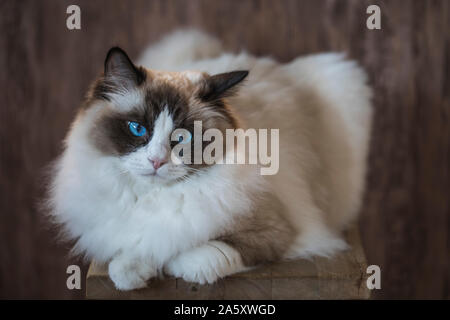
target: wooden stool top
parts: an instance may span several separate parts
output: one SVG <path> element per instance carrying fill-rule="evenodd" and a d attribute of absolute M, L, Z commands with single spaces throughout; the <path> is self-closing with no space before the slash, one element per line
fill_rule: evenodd
<path fill-rule="evenodd" d="M 346 234 L 346 238 L 351 248 L 337 255 L 331 259 L 316 257 L 309 260 L 302 259 L 290 261 L 284 261 L 263 266 L 250 271 L 232 275 L 218 281 L 211 285 L 203 285 L 188 283 L 183 280 L 170 277 L 163 279 L 151 279 L 147 288 L 130 291 L 120 291 L 116 290 L 106 271 L 106 267 L 91 263 L 87 276 L 86 287 L 86 298 L 91 299 L 185 299 L 189 300 L 204 299 L 213 299 L 217 300 L 228 299 L 364 299 L 370 298 L 370 290 L 366 287 L 367 272 L 366 274 L 367 265 L 357 227 L 353 227 Z"/>

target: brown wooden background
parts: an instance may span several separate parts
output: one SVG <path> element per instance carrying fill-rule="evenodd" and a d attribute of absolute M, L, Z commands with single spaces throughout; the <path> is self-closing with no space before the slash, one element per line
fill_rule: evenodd
<path fill-rule="evenodd" d="M 360 222 L 366 253 L 370 264 L 379 264 L 382 270 L 382 289 L 373 295 L 384 298 L 450 298 L 449 140 L 450 136 L 449 111 L 450 1 L 319 1 L 315 0 L 305 1 L 166 1 L 25 1 L 1 0 L 0 5 L 0 162 L 0 298 L 83 298 L 83 291 L 68 291 L 65 286 L 66 268 L 69 264 L 82 262 L 66 258 L 67 246 L 55 243 L 54 232 L 47 229 L 35 206 L 42 193 L 39 171 L 60 152 L 60 143 L 91 80 L 101 68 L 106 51 L 110 46 L 118 44 L 126 48 L 134 58 L 149 41 L 154 41 L 167 32 L 181 26 L 199 27 L 221 38 L 229 50 L 244 48 L 257 55 L 270 55 L 282 61 L 288 61 L 298 55 L 329 50 L 345 51 L 362 63 L 368 71 L 376 93 L 374 132 L 371 147 L 369 185 Z M 78 4 L 82 11 L 82 31 L 66 30 L 66 9 L 69 4 Z M 382 30 L 366 30 L 366 9 L 369 4 L 379 4 L 382 12 Z"/>

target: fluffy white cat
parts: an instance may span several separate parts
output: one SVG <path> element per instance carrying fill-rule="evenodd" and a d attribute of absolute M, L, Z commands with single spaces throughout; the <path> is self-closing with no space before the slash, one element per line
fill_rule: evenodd
<path fill-rule="evenodd" d="M 146 50 L 136 66 L 120 48 L 111 48 L 105 60 L 105 71 L 93 85 L 66 138 L 64 151 L 54 167 L 48 202 L 54 221 L 61 225 L 67 238 L 75 240 L 74 252 L 108 265 L 109 274 L 118 289 L 127 290 L 144 287 L 149 279 L 162 272 L 198 283 L 211 283 L 222 277 L 274 260 L 315 255 L 327 256 L 347 246 L 338 234 L 357 216 L 365 184 L 366 160 L 371 124 L 371 91 L 366 84 L 366 75 L 354 62 L 346 61 L 342 55 L 333 53 L 300 57 L 287 64 L 281 64 L 269 58 L 258 58 L 246 53 L 235 54 L 224 53 L 218 41 L 198 31 L 179 31 Z M 232 128 L 279 128 L 279 173 L 264 177 L 255 165 L 186 165 L 173 162 L 170 155 L 175 144 L 170 137 L 176 128 L 182 128 L 192 132 L 193 121 L 202 121 L 204 128 L 216 128 L 222 131 Z M 190 136 L 193 141 L 202 137 Z"/>

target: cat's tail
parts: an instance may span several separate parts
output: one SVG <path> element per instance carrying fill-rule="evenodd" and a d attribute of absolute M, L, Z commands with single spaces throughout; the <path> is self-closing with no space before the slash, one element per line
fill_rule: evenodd
<path fill-rule="evenodd" d="M 213 58 L 219 55 L 222 51 L 222 45 L 217 39 L 198 30 L 192 29 L 174 31 L 155 44 L 150 45 L 142 54 L 137 63 L 151 69 L 156 69 L 170 71 L 178 71 L 182 70 L 184 65 L 197 60 L 204 59 Z"/>

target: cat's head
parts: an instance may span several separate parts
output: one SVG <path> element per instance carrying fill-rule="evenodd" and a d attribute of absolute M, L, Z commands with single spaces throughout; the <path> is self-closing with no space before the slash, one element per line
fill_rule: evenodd
<path fill-rule="evenodd" d="M 189 141 L 193 149 L 196 141 L 202 141 L 202 136 L 194 133 L 194 121 L 202 121 L 202 134 L 206 129 L 215 128 L 223 132 L 227 129 L 238 127 L 238 121 L 224 99 L 232 93 L 235 86 L 247 76 L 248 71 L 237 71 L 215 75 L 195 71 L 177 72 L 166 72 L 151 70 L 135 66 L 123 50 L 116 47 L 109 50 L 105 61 L 104 72 L 95 82 L 89 93 L 84 112 L 89 112 L 90 108 L 95 108 L 96 116 L 89 126 L 88 142 L 103 155 L 117 159 L 120 170 L 140 179 L 167 181 L 175 181 L 198 171 L 209 168 L 205 163 L 189 164 L 174 160 L 172 151 L 177 144 Z M 173 132 L 177 129 L 185 129 L 187 133 L 174 140 Z M 201 142 L 202 148 L 206 147 L 207 143 Z M 192 158 L 195 153 L 192 148 Z"/>

